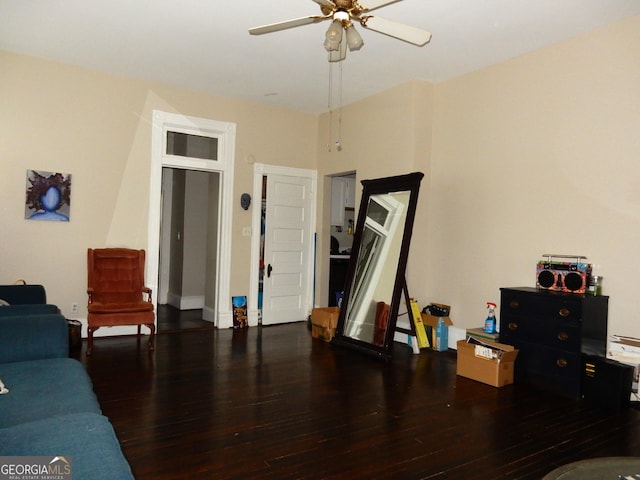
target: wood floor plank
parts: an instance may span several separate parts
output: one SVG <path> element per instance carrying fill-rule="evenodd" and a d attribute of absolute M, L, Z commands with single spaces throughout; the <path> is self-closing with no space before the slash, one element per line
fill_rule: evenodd
<path fill-rule="evenodd" d="M 178 478 L 307 479 L 373 478 L 428 479 L 537 479 L 559 465 L 596 456 L 640 456 L 640 412 L 634 409 L 613 413 L 577 400 L 558 397 L 521 385 L 495 388 L 455 375 L 455 352 L 424 352 L 417 356 L 399 344 L 390 363 L 311 339 L 307 326 L 302 323 L 234 331 L 205 328 L 195 321 L 193 330 L 171 329 L 158 335 L 154 353 L 133 337 L 97 338 L 92 357 L 79 356 L 89 373 L 104 414 L 110 418 L 137 480 Z"/>

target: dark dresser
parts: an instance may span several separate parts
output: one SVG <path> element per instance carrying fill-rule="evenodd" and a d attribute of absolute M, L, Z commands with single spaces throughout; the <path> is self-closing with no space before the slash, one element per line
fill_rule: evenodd
<path fill-rule="evenodd" d="M 527 287 L 501 288 L 500 331 L 500 341 L 518 348 L 519 352 L 515 365 L 515 379 L 565 396 L 580 397 L 581 391 L 582 355 L 586 354 L 606 357 L 608 297 L 557 292 Z"/>

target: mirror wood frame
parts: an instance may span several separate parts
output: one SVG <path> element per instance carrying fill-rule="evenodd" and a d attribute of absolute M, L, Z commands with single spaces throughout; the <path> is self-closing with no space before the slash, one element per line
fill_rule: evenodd
<path fill-rule="evenodd" d="M 391 355 L 400 303 L 406 286 L 405 273 L 414 222 L 420 183 L 424 175 L 421 171 L 404 175 L 361 181 L 363 188 L 349 265 L 345 281 L 345 288 L 341 305 L 335 337 L 332 341 L 332 345 L 347 347 L 388 360 Z M 354 301 L 352 289 L 357 268 L 369 203 L 372 196 L 396 192 L 409 192 L 409 198 L 403 230 L 397 268 L 393 285 L 393 291 L 389 302 L 389 313 L 382 345 L 378 345 L 349 336 L 345 334 L 346 313 L 349 309 L 350 302 Z M 407 304 L 407 312 L 411 308 Z"/>

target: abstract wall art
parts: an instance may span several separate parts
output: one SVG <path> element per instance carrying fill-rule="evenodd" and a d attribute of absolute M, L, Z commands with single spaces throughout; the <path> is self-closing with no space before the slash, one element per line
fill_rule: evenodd
<path fill-rule="evenodd" d="M 68 222 L 70 218 L 71 174 L 60 173 L 32 170 L 27 170 L 26 189 L 25 218 L 31 220 L 60 221 Z"/>

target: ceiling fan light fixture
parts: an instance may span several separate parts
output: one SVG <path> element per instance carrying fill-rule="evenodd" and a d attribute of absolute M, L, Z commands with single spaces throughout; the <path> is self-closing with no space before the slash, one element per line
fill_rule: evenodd
<path fill-rule="evenodd" d="M 359 33 L 352 24 L 346 30 L 346 41 L 350 51 L 356 51 L 360 49 L 364 45 L 364 41 Z"/>
<path fill-rule="evenodd" d="M 346 41 L 344 41 L 339 44 L 339 48 L 336 50 L 328 52 L 328 59 L 331 63 L 343 61 L 346 57 L 347 48 Z"/>
<path fill-rule="evenodd" d="M 339 46 L 342 39 L 343 31 L 342 23 L 337 20 L 332 22 L 326 32 L 324 46 L 327 51 L 334 51 L 339 49 Z"/>
<path fill-rule="evenodd" d="M 322 15 L 314 15 L 275 23 L 249 29 L 249 33 L 253 35 L 260 35 L 330 20 L 330 24 L 325 34 L 324 47 L 328 54 L 330 62 L 339 62 L 345 59 L 347 50 L 357 51 L 365 44 L 358 30 L 354 27 L 354 23 L 359 23 L 362 28 L 384 34 L 390 37 L 421 47 L 427 44 L 431 39 L 431 33 L 425 30 L 379 17 L 365 14 L 371 11 L 403 0 L 366 0 L 365 6 L 360 5 L 359 1 L 365 0 L 313 0 L 320 8 Z"/>

